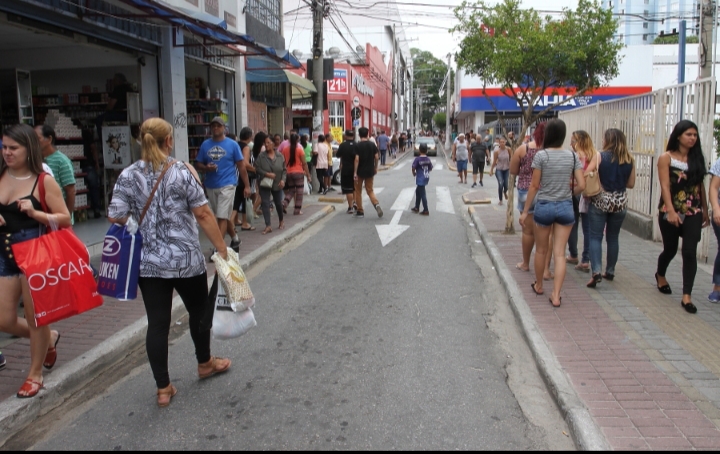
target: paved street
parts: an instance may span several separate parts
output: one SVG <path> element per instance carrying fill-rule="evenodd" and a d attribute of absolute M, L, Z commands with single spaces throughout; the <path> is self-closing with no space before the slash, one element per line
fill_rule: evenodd
<path fill-rule="evenodd" d="M 553 427 L 551 433 L 528 420 L 533 407 L 517 400 L 528 394 L 510 389 L 507 382 L 508 349 L 487 324 L 502 300 L 482 293 L 489 285 L 480 274 L 467 238 L 468 232 L 459 201 L 462 190 L 440 156 L 428 192 L 431 215 L 423 218 L 409 211 L 411 200 L 407 195 L 414 186 L 409 157 L 378 176 L 376 186 L 385 214 L 381 220 L 368 206 L 365 219 L 353 219 L 339 204 L 337 212 L 249 272 L 257 303 L 255 313 L 259 325 L 239 341 L 214 342 L 214 353 L 231 357 L 235 363 L 231 373 L 198 383 L 190 338 L 185 334 L 171 345 L 170 372 L 180 392 L 168 409 L 159 410 L 154 403 L 154 384 L 148 367 L 144 363 L 72 413 L 54 416 L 51 429 L 31 447 L 38 449 L 365 449 L 572 449 L 572 439 L 539 380 L 525 386 L 543 390 L 539 407 Z M 409 227 L 383 247 L 377 226 L 394 224 Z M 537 375 L 531 360 L 514 365 L 517 375 Z"/>

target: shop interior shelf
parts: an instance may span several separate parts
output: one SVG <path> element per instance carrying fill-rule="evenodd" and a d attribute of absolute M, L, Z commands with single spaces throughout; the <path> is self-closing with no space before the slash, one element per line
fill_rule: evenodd
<path fill-rule="evenodd" d="M 104 106 L 109 103 L 103 102 L 90 102 L 88 103 L 62 104 L 49 104 L 35 105 L 34 108 L 48 108 L 48 109 L 52 108 L 71 107 L 94 106 Z"/>

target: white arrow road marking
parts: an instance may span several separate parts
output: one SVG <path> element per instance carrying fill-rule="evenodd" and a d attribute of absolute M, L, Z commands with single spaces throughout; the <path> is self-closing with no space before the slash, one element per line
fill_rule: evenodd
<path fill-rule="evenodd" d="M 436 209 L 438 212 L 442 212 L 451 214 L 455 214 L 455 210 L 453 204 L 450 192 L 449 187 L 445 186 L 437 186 L 436 189 L 436 195 L 437 199 L 436 204 Z"/>
<path fill-rule="evenodd" d="M 403 189 L 399 195 L 390 209 L 393 211 L 400 211 L 407 210 L 415 194 L 415 187 L 412 187 Z"/>
<path fill-rule="evenodd" d="M 407 163 L 407 161 L 405 161 L 401 163 L 394 167 L 395 170 L 398 170 L 404 167 Z"/>
<path fill-rule="evenodd" d="M 366 206 L 370 204 L 370 200 L 367 194 L 363 188 L 362 196 L 363 200 L 363 205 Z M 376 197 L 384 190 L 383 186 L 378 188 L 374 188 L 373 190 L 376 196 Z"/>
<path fill-rule="evenodd" d="M 442 170 L 444 165 L 440 164 L 436 166 L 433 166 L 433 170 Z"/>
<path fill-rule="evenodd" d="M 407 225 L 398 225 L 403 211 L 395 211 L 394 215 L 389 225 L 376 225 L 376 228 L 383 247 L 384 247 L 400 235 L 410 227 Z"/>

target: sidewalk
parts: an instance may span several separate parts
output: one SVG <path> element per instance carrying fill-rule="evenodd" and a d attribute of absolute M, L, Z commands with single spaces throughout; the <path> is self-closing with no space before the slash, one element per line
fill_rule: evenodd
<path fill-rule="evenodd" d="M 516 235 L 504 234 L 506 206 L 497 206 L 496 185 L 487 185 L 473 193 L 473 198 L 491 198 L 492 205 L 475 206 L 473 218 L 489 252 L 498 251 L 496 268 L 508 292 L 518 296 L 514 309 L 526 305 L 533 323 L 551 353 L 550 362 L 556 362 L 575 393 L 612 449 L 720 449 L 720 306 L 709 303 L 706 298 L 712 287 L 712 264 L 699 264 L 693 301 L 698 308 L 697 315 L 688 314 L 680 307 L 681 259 L 679 254 L 672 263 L 667 278 L 675 293 L 667 297 L 656 290 L 654 275 L 661 244 L 643 240 L 623 231 L 620 240 L 620 257 L 614 282 L 602 281 L 595 290 L 585 286 L 590 276 L 569 266 L 563 288 L 561 308 L 554 309 L 548 301 L 553 282 L 544 282 L 545 296 L 536 296 L 530 287 L 535 275 L 515 268 L 521 260 L 520 231 L 515 212 Z M 561 401 L 567 398 L 549 376 L 551 389 Z M 582 248 L 582 231 L 578 245 Z"/>
<path fill-rule="evenodd" d="M 29 360 L 29 340 L 12 338 L 8 334 L 0 333 L 0 350 L 6 357 L 7 367 L 0 372 L 0 414 L 0 445 L 12 434 L 2 432 L 18 430 L 18 422 L 13 420 L 19 413 L 26 418 L 26 413 L 34 411 L 47 411 L 48 402 L 60 397 L 56 404 L 61 403 L 63 395 L 57 396 L 53 394 L 74 392 L 73 386 L 78 382 L 92 377 L 78 377 L 77 370 L 83 371 L 79 364 L 89 361 L 96 355 L 109 357 L 121 355 L 144 339 L 144 329 L 146 325 L 145 310 L 139 291 L 137 300 L 123 302 L 107 297 L 102 307 L 52 325 L 62 336 L 58 346 L 58 361 L 53 370 L 44 374 L 46 389 L 36 399 L 18 400 L 15 395 L 26 377 Z M 245 268 L 274 250 L 312 224 L 333 211 L 331 206 L 314 203 L 315 197 L 310 196 L 304 207 L 302 216 L 285 215 L 286 229 L 281 231 L 277 229 L 277 218 L 274 212 L 272 218 L 273 232 L 267 235 L 260 234 L 264 227 L 262 216 L 254 221 L 255 231 L 238 231 L 241 240 L 240 257 Z M 202 234 L 201 243 L 208 257 L 211 245 Z M 214 263 L 208 262 L 208 276 L 214 272 Z M 100 257 L 93 257 L 93 263 L 98 266 Z M 132 326 L 138 327 L 130 333 L 124 333 Z M 89 367 L 100 367 L 94 363 Z"/>

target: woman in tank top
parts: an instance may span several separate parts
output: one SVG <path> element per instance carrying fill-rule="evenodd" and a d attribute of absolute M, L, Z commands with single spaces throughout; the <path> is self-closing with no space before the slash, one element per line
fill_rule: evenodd
<path fill-rule="evenodd" d="M 55 180 L 43 172 L 40 145 L 35 131 L 30 125 L 20 124 L 7 128 L 3 134 L 3 158 L 0 162 L 0 234 L 4 239 L 5 246 L 0 253 L 0 330 L 15 336 L 30 339 L 30 365 L 27 378 L 17 394 L 19 398 L 35 397 L 43 386 L 42 368 L 51 369 L 57 360 L 56 346 L 61 335 L 47 326 L 39 327 L 35 326 L 34 306 L 26 278 L 18 267 L 10 245 L 36 238 L 43 234 L 46 226 L 70 227 L 70 216 L 59 186 Z M 49 213 L 43 212 L 38 185 L 40 178 L 44 178 L 45 200 Z M 17 305 L 21 295 L 24 302 L 25 318 L 17 317 Z"/>
<path fill-rule="evenodd" d="M 510 154 L 510 150 L 506 146 L 507 141 L 503 136 L 499 136 L 499 147 L 493 152 L 493 162 L 490 171 L 491 175 L 494 171 L 498 184 L 499 205 L 503 205 L 503 195 L 506 201 L 508 197 L 507 193 L 509 185 Z"/>

